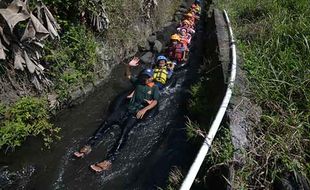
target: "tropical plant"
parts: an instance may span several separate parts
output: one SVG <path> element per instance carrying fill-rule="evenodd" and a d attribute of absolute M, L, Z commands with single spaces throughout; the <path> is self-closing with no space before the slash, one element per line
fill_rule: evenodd
<path fill-rule="evenodd" d="M 95 31 L 101 32 L 107 29 L 109 29 L 108 28 L 110 21 L 108 18 L 106 11 L 106 8 L 103 2 L 103 0 L 94 0 L 88 1 L 84 0 L 79 2 L 80 11 L 81 19 L 82 22 L 86 22 L 93 27 Z"/>
<path fill-rule="evenodd" d="M 55 19 L 51 13 L 42 1 L 38 0 L 34 9 L 30 10 L 27 0 L 15 0 L 5 9 L 0 9 L 1 20 L 0 21 L 0 60 L 10 59 L 6 52 L 12 53 L 14 60 L 14 68 L 23 71 L 26 69 L 32 76 L 32 82 L 38 90 L 42 89 L 40 81 L 48 85 L 50 84 L 50 81 L 44 77 L 44 67 L 40 64 L 40 60 L 44 44 L 41 42 L 45 39 L 50 36 L 52 39 L 59 38 L 58 31 L 60 28 Z"/>

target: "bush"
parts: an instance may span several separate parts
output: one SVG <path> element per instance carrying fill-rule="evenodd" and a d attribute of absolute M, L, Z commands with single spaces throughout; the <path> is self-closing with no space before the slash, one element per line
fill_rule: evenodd
<path fill-rule="evenodd" d="M 53 142 L 54 138 L 59 138 L 55 135 L 59 132 L 59 128 L 55 128 L 49 121 L 48 105 L 46 101 L 41 99 L 29 97 L 24 97 L 17 102 L 9 108 L 4 108 L 0 109 L 1 114 L 5 115 L 4 121 L 0 122 L 0 149 L 4 147 L 10 148 L 14 148 L 21 145 L 26 138 L 30 136 L 42 136 L 44 141 L 45 146 L 49 146 L 51 142 Z"/>
<path fill-rule="evenodd" d="M 50 75 L 54 78 L 56 91 L 60 96 L 61 100 L 66 100 L 70 91 L 71 90 L 78 86 L 82 86 L 86 82 L 92 81 L 94 77 L 95 66 L 97 62 L 97 56 L 96 52 L 97 44 L 94 35 L 90 32 L 88 32 L 84 26 L 70 26 L 68 30 L 64 34 L 61 38 L 60 42 L 56 43 L 51 43 L 46 46 L 46 50 L 47 54 L 44 59 L 47 63 L 51 64 L 50 69 L 51 70 Z"/>

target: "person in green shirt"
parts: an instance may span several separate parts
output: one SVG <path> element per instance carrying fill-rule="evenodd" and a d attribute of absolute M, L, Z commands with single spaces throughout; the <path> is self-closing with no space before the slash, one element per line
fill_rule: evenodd
<path fill-rule="evenodd" d="M 110 151 L 108 151 L 107 159 L 101 162 L 91 165 L 91 169 L 97 172 L 100 172 L 104 170 L 109 170 L 112 166 L 112 162 L 115 160 L 116 156 L 127 141 L 128 135 L 132 128 L 140 121 L 145 118 L 146 113 L 153 109 L 158 103 L 159 95 L 159 89 L 154 83 L 152 78 L 153 74 L 151 70 L 146 70 L 141 73 L 138 77 L 132 77 L 129 68 L 133 61 L 135 61 L 135 57 L 127 67 L 127 76 L 135 86 L 134 92 L 126 98 L 130 98 L 128 105 L 121 107 L 110 115 L 101 125 L 92 137 L 88 141 L 85 146 L 78 151 L 73 154 L 78 158 L 83 157 L 91 152 L 92 148 L 100 143 L 103 139 L 105 132 L 113 125 L 119 125 L 122 129 L 121 135 Z"/>

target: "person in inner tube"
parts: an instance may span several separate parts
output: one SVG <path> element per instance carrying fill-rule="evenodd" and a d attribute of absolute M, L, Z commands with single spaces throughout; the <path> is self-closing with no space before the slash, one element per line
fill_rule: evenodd
<path fill-rule="evenodd" d="M 156 60 L 156 64 L 153 67 L 153 79 L 155 83 L 159 88 L 161 90 L 163 89 L 168 79 L 172 76 L 175 63 L 168 61 L 168 60 L 165 56 L 161 55 L 159 56 L 158 56 Z"/>
<path fill-rule="evenodd" d="M 165 56 L 161 55 L 159 55 L 156 59 L 155 63 L 152 67 L 152 69 L 147 69 L 142 71 L 142 72 L 149 71 L 153 73 L 153 80 L 155 83 L 159 88 L 159 90 L 162 90 L 164 87 L 168 79 L 172 76 L 174 67 L 175 67 L 176 63 L 168 60 Z M 139 62 L 139 58 L 134 58 L 130 63 L 134 62 L 133 66 L 137 66 Z M 129 68 L 126 72 L 128 76 L 131 76 Z M 129 95 L 127 97 L 129 98 L 133 96 L 134 91 Z"/>
<path fill-rule="evenodd" d="M 112 163 L 122 147 L 123 147 L 127 140 L 128 134 L 133 127 L 141 120 L 144 118 L 147 112 L 155 107 L 158 103 L 159 95 L 159 91 L 158 86 L 155 85 L 153 81 L 153 72 L 150 70 L 144 70 L 137 78 L 130 75 L 126 75 L 135 85 L 135 89 L 132 95 L 128 106 L 124 106 L 114 112 L 102 123 L 100 127 L 92 137 L 88 141 L 86 145 L 79 151 L 74 153 L 75 156 L 79 158 L 82 157 L 91 152 L 92 147 L 99 144 L 103 139 L 105 133 L 111 126 L 115 125 L 119 125 L 122 129 L 121 135 L 110 151 L 108 151 L 107 159 L 101 162 L 91 165 L 91 169 L 97 172 L 108 170 L 112 167 Z"/>

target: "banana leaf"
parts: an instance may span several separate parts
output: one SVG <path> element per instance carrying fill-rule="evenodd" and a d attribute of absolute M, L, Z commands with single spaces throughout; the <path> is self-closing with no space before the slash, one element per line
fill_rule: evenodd
<path fill-rule="evenodd" d="M 51 22 L 46 14 L 45 14 L 47 25 L 48 30 L 50 33 L 51 38 L 54 39 L 56 37 L 59 39 L 60 38 L 58 33 L 57 30 L 58 29 L 55 29 Z"/>
<path fill-rule="evenodd" d="M 61 29 L 57 22 L 56 21 L 56 20 L 46 6 L 43 4 L 42 8 L 43 8 L 45 15 L 47 16 L 54 27 L 54 28 L 58 30 Z"/>
<path fill-rule="evenodd" d="M 5 48 L 2 44 L 0 39 L 0 60 L 5 60 L 6 59 L 6 55 L 4 49 Z"/>
<path fill-rule="evenodd" d="M 10 42 L 4 33 L 3 29 L 0 25 L 0 37 L 2 37 L 3 41 L 8 45 L 10 45 Z"/>
<path fill-rule="evenodd" d="M 43 40 L 48 37 L 49 33 L 47 29 L 43 26 L 37 18 L 31 13 L 30 16 L 32 22 L 35 30 L 36 32 L 36 37 L 39 41 L 42 40 Z"/>
<path fill-rule="evenodd" d="M 15 0 L 5 9 L 0 9 L 0 13 L 9 27 L 11 32 L 13 32 L 13 30 L 16 24 L 22 21 L 27 20 L 30 16 L 29 12 L 27 10 L 25 3 L 19 0 Z"/>
<path fill-rule="evenodd" d="M 28 20 L 30 21 L 28 22 L 25 30 L 23 35 L 21 39 L 21 41 L 31 40 L 35 39 L 36 35 L 36 32 L 34 26 L 32 22 L 32 20 Z"/>
<path fill-rule="evenodd" d="M 22 58 L 22 53 L 20 49 L 16 47 L 13 48 L 14 58 L 14 69 L 15 69 L 19 70 L 24 71 L 24 65 L 22 65 L 26 63 L 23 57 Z"/>
<path fill-rule="evenodd" d="M 28 55 L 26 51 L 24 51 L 24 56 L 27 68 L 30 73 L 33 74 L 36 68 L 35 64 L 32 62 Z"/>

